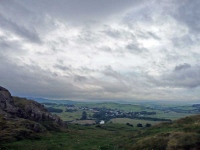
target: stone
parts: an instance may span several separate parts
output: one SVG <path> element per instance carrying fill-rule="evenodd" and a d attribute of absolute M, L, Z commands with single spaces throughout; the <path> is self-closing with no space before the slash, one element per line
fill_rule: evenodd
<path fill-rule="evenodd" d="M 43 105 L 39 103 L 32 100 L 28 100 L 24 98 L 15 97 L 13 98 L 8 90 L 0 86 L 0 114 L 5 115 L 9 117 L 17 117 L 27 119 L 38 122 L 49 121 L 53 122 L 54 123 L 59 126 L 66 126 L 66 123 L 59 118 L 58 116 L 54 115 L 53 115 L 45 109 Z"/>

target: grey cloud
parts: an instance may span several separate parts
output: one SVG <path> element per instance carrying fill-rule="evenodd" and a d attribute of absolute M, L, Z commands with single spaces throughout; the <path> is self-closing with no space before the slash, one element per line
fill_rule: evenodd
<path fill-rule="evenodd" d="M 172 52 L 171 52 L 166 51 L 162 53 L 166 56 L 165 57 L 166 62 L 174 62 L 180 60 L 180 57 L 178 53 L 174 51 Z"/>
<path fill-rule="evenodd" d="M 78 70 L 81 72 L 86 73 L 84 74 L 95 73 L 93 72 L 98 73 L 99 73 L 99 70 L 98 69 L 94 69 L 82 66 L 82 68 L 81 66 Z"/>
<path fill-rule="evenodd" d="M 24 96 L 44 97 L 59 98 L 64 98 L 68 96 L 76 95 L 75 93 L 79 91 L 80 90 L 78 87 L 74 86 L 70 80 L 66 80 L 66 77 L 55 76 L 54 72 L 51 72 L 47 70 L 44 70 L 37 66 L 18 66 L 14 64 L 10 61 L 7 61 L 1 60 L 0 67 L 1 72 L 0 73 L 0 77 L 1 75 L 0 81 L 1 85 L 10 89 L 13 95 Z"/>
<path fill-rule="evenodd" d="M 195 88 L 200 86 L 200 66 L 196 65 L 197 66 L 192 66 L 188 64 L 184 64 L 182 65 L 176 66 L 174 71 L 170 73 L 166 74 L 162 76 L 162 79 L 158 79 L 157 82 L 159 85 L 160 86 L 178 87 L 187 88 Z"/>
<path fill-rule="evenodd" d="M 138 48 L 138 45 L 136 44 L 128 44 L 126 47 L 127 49 L 132 50 L 136 50 L 137 52 Z"/>
<path fill-rule="evenodd" d="M 22 26 L 20 26 L 14 22 L 5 18 L 0 14 L 0 28 L 5 29 L 9 31 L 11 31 L 20 36 L 23 38 L 27 39 L 31 42 L 35 42 L 40 43 L 41 41 L 41 39 L 40 39 L 38 34 L 37 33 L 33 28 L 32 31 L 29 30 Z"/>
<path fill-rule="evenodd" d="M 184 70 L 192 67 L 191 66 L 191 65 L 187 63 L 186 63 L 176 66 L 174 70 L 177 71 Z"/>
<path fill-rule="evenodd" d="M 8 40 L 6 36 L 0 36 L 0 47 L 2 50 L 1 52 L 0 50 L 0 54 L 3 56 L 4 56 L 8 57 L 13 55 L 14 54 L 18 54 L 16 55 L 22 54 L 26 54 L 27 52 L 28 51 L 24 49 L 20 42 L 19 42 Z"/>
<path fill-rule="evenodd" d="M 134 91 L 138 93 L 141 92 L 141 93 L 147 91 L 145 90 L 151 87 L 151 86 L 147 81 L 147 74 L 143 72 L 144 73 L 140 73 L 136 72 L 133 70 L 125 74 L 120 73 L 116 71 L 110 66 L 106 66 L 104 71 L 103 69 L 102 73 L 106 76 L 106 78 L 110 77 L 111 79 L 110 81 L 109 79 L 109 84 L 104 83 L 106 84 L 101 86 L 106 90 L 104 91 L 116 92 L 120 92 L 120 88 L 122 92 L 125 92 Z M 114 79 L 116 80 L 111 80 Z M 113 91 L 112 89 L 113 87 Z"/>
<path fill-rule="evenodd" d="M 106 84 L 102 86 L 104 91 L 106 92 L 115 93 L 120 93 L 127 92 L 131 91 L 131 87 L 128 85 L 124 84 L 120 82 L 118 83 L 114 83 Z"/>
<path fill-rule="evenodd" d="M 70 71 L 72 69 L 68 66 L 66 66 L 57 64 L 55 65 L 54 66 L 54 67 L 63 71 Z"/>
<path fill-rule="evenodd" d="M 199 4 L 196 0 L 194 4 L 188 0 L 182 2 L 176 1 L 158 1 L 110 0 L 87 0 L 83 1 L 77 0 L 61 0 L 57 1 L 53 0 L 36 0 L 32 1 L 22 0 L 0 0 L 0 28 L 5 34 L 10 32 L 22 38 L 17 42 L 8 39 L 10 35 L 0 35 L 0 83 L 4 86 L 20 96 L 37 96 L 54 98 L 91 99 L 134 99 L 155 98 L 159 99 L 171 97 L 172 92 L 176 98 L 180 96 L 176 92 L 176 88 L 183 89 L 196 89 L 200 87 L 200 67 L 191 64 L 199 63 L 198 50 L 196 54 L 189 51 L 194 46 L 198 46 L 199 22 L 199 12 L 198 8 Z M 165 22 L 165 17 L 168 17 L 180 26 L 185 25 L 190 29 L 190 33 L 181 37 L 175 33 L 166 39 L 162 34 L 154 32 L 150 27 L 158 26 L 160 18 L 167 26 L 169 22 Z M 171 41 L 168 46 L 154 49 L 145 49 L 142 45 L 143 40 L 147 40 L 152 39 L 162 42 L 167 43 Z M 31 58 L 28 51 L 24 49 L 26 42 L 32 42 L 33 48 L 40 49 L 44 48 L 44 51 L 38 52 L 31 51 L 37 58 Z M 143 56 L 148 60 L 142 60 L 142 63 L 137 62 L 133 69 L 127 69 L 129 65 L 128 62 L 133 63 L 130 59 L 134 53 L 137 61 Z M 40 58 L 57 60 L 56 64 L 49 66 L 48 62 L 39 62 Z M 62 31 L 62 27 L 70 31 L 65 34 L 72 34 L 73 37 L 63 36 Z M 190 53 L 192 59 L 180 57 L 185 53 Z M 34 62 L 28 65 L 22 60 L 27 54 L 29 63 Z M 100 63 L 109 59 L 107 68 L 100 64 Z M 74 60 L 79 61 L 78 57 L 85 63 L 77 62 L 73 66 Z M 56 40 L 52 34 L 48 34 L 54 32 L 56 35 Z M 68 60 L 63 54 L 67 52 Z M 152 69 L 152 75 L 147 71 Z M 112 41 L 105 41 L 110 38 Z M 37 62 L 38 66 L 33 64 Z M 162 40 L 159 35 L 162 35 Z M 42 42 L 42 45 L 37 44 Z M 108 57 L 112 55 L 111 59 Z M 93 63 L 91 66 L 87 65 Z M 174 64 L 181 64 L 176 66 Z M 43 68 L 41 66 L 48 66 Z M 121 69 L 119 67 L 126 67 Z M 129 60 L 126 62 L 127 57 Z M 176 9 L 179 9 L 178 13 Z M 71 59 L 70 57 L 76 57 Z M 188 63 L 182 64 L 184 62 Z"/>
<path fill-rule="evenodd" d="M 199 9 L 200 5 L 200 1 L 198 0 L 194 0 L 192 1 L 188 0 L 184 0 L 184 1 L 180 3 L 179 1 L 176 1 L 176 5 L 178 6 L 178 11 L 175 11 L 174 13 L 174 17 L 180 21 L 181 22 L 187 25 L 193 34 L 199 33 L 200 25 L 199 27 L 200 21 L 200 11 Z"/>
<path fill-rule="evenodd" d="M 116 38 L 120 38 L 122 34 L 121 33 L 119 30 L 113 29 L 109 26 L 108 25 L 104 25 L 105 29 L 102 31 L 100 31 L 111 37 Z"/>
<path fill-rule="evenodd" d="M 88 80 L 87 79 L 85 76 L 77 75 L 74 77 L 74 81 L 76 82 L 80 82 Z"/>
<path fill-rule="evenodd" d="M 34 19 L 38 19 L 36 18 L 31 10 L 32 9 L 28 9 L 19 3 L 19 1 L 11 0 L 1 0 L 0 3 L 1 4 L 0 7 L 0 11 L 3 17 L 4 16 L 5 18 L 9 18 L 9 20 L 16 21 L 20 22 L 18 23 L 23 23 L 23 25 L 26 25 L 30 23 L 31 22 L 27 22 L 30 21 L 32 17 L 35 17 Z M 31 17 L 29 18 L 29 20 L 27 16 Z"/>
<path fill-rule="evenodd" d="M 122 40 L 133 40 L 131 41 L 137 42 L 136 36 L 137 36 L 136 34 L 126 30 L 127 29 L 120 28 L 118 29 L 113 27 L 108 24 L 104 24 L 103 29 L 104 30 L 100 30 L 100 32 L 105 34 L 105 36 L 108 36 L 115 39 Z M 127 25 L 126 23 L 124 26 L 124 23 L 119 23 L 120 27 L 121 25 L 122 27 Z"/>
<path fill-rule="evenodd" d="M 45 13 L 40 13 L 42 12 L 38 9 L 33 9 L 32 6 L 31 1 L 29 6 L 27 7 L 22 1 L 12 0 L 1 0 L 0 3 L 0 18 L 1 22 L 0 24 L 0 28 L 2 28 L 5 30 L 10 31 L 19 36 L 30 42 L 38 43 L 42 43 L 42 39 L 41 35 L 44 35 L 49 33 L 52 29 L 56 27 L 56 25 L 55 20 L 50 17 Z"/>
<path fill-rule="evenodd" d="M 118 72 L 114 71 L 112 67 L 110 66 L 106 66 L 104 71 L 102 73 L 107 76 L 109 76 L 118 80 L 121 80 L 122 78 L 122 77 Z"/>
<path fill-rule="evenodd" d="M 131 44 L 133 43 L 126 45 L 126 49 L 130 50 L 128 51 L 132 53 L 139 54 L 144 52 L 148 52 L 148 50 L 144 48 L 139 48 L 139 45 L 137 44 Z"/>
<path fill-rule="evenodd" d="M 7 43 L 5 38 L 7 37 L 0 37 L 0 46 L 2 49 L 6 49 L 10 47 L 10 45 L 8 43 L 8 41 Z"/>
<path fill-rule="evenodd" d="M 151 32 L 148 32 L 148 34 L 152 37 L 157 40 L 160 40 L 160 36 L 159 38 L 155 33 Z"/>
<path fill-rule="evenodd" d="M 43 12 L 50 14 L 55 17 L 61 18 L 60 17 L 67 19 L 66 20 L 78 22 L 82 21 L 91 20 L 97 20 L 104 19 L 108 17 L 112 14 L 114 13 L 118 13 L 122 12 L 128 8 L 132 6 L 137 6 L 141 4 L 141 1 L 137 0 L 126 0 L 126 3 L 122 0 L 114 1 L 116 0 L 108 0 L 110 1 L 104 0 L 100 0 L 102 1 L 96 0 L 87 0 L 83 1 L 77 0 L 61 0 L 57 1 L 51 0 L 43 0 L 42 2 L 39 0 L 29 1 L 23 0 L 19 2 L 26 6 L 26 7 L 38 10 L 40 13 Z"/>
<path fill-rule="evenodd" d="M 94 42 L 98 41 L 99 37 L 98 36 L 95 32 L 93 32 L 88 29 L 84 29 L 86 28 L 82 29 L 82 30 L 78 36 L 78 42 L 81 43 L 89 43 L 87 42 L 96 43 Z"/>
<path fill-rule="evenodd" d="M 110 30 L 106 31 L 104 31 L 106 34 L 110 36 L 115 38 L 119 38 L 121 35 L 119 31 L 115 30 L 112 31 Z"/>
<path fill-rule="evenodd" d="M 102 51 L 110 53 L 111 51 L 112 53 L 112 49 L 110 47 L 106 46 L 103 46 L 99 47 L 95 47 L 98 49 Z"/>
<path fill-rule="evenodd" d="M 150 8 L 152 7 L 147 7 L 147 5 L 149 5 L 153 3 L 152 1 L 147 1 L 145 2 L 144 0 L 143 5 L 140 5 L 139 9 L 132 9 L 132 11 L 129 11 L 124 17 L 122 21 L 123 23 L 127 25 L 131 28 L 133 28 L 133 26 L 136 22 L 140 21 L 144 21 L 151 22 L 153 21 L 151 14 L 152 16 L 152 9 L 156 9 L 154 7 Z"/>
<path fill-rule="evenodd" d="M 172 41 L 175 47 L 181 48 L 190 47 L 196 43 L 197 42 L 199 41 L 197 41 L 192 39 L 190 34 L 188 34 L 182 37 L 176 37 L 172 39 Z"/>

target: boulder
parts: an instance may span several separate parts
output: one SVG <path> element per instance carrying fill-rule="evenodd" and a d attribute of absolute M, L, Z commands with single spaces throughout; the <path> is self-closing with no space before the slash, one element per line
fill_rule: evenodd
<path fill-rule="evenodd" d="M 0 86 L 0 114 L 8 114 L 6 113 L 10 114 L 14 115 L 12 114 L 17 114 L 17 113 L 19 109 L 18 107 L 14 106 L 14 102 L 13 98 L 8 90 Z"/>

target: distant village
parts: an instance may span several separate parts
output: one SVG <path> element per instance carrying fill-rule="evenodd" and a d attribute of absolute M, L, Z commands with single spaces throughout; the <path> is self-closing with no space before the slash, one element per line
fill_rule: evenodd
<path fill-rule="evenodd" d="M 121 110 L 106 108 L 105 107 L 101 108 L 97 107 L 79 106 L 79 107 L 72 104 L 63 104 L 61 105 L 66 107 L 65 113 L 66 112 L 71 112 L 80 111 L 80 109 L 83 113 L 81 118 L 80 118 L 81 120 L 90 119 L 95 119 L 97 123 L 100 123 L 102 121 L 106 122 L 110 120 L 110 119 L 117 118 L 123 118 L 138 119 L 156 121 L 172 121 L 169 119 L 161 118 L 157 118 L 153 116 L 157 114 L 156 113 L 155 111 L 148 112 L 146 111 L 142 111 L 136 112 L 138 111 L 132 111 L 126 112 Z M 58 109 L 53 107 L 49 107 L 48 110 L 52 112 L 56 112 L 58 113 L 63 111 L 62 109 Z M 93 113 L 93 115 L 87 115 L 87 113 L 85 113 L 89 111 Z M 54 104 L 50 104 L 51 106 L 56 105 Z"/>

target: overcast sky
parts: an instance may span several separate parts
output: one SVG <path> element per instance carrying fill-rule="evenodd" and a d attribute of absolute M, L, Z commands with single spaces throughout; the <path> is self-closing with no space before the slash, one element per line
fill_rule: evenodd
<path fill-rule="evenodd" d="M 13 95 L 22 96 L 41 97 L 55 99 L 88 100 L 124 100 L 128 101 L 139 100 L 167 100 L 171 101 L 200 100 L 200 0 L 86 0 L 0 0 L 0 85 L 10 90 Z"/>

